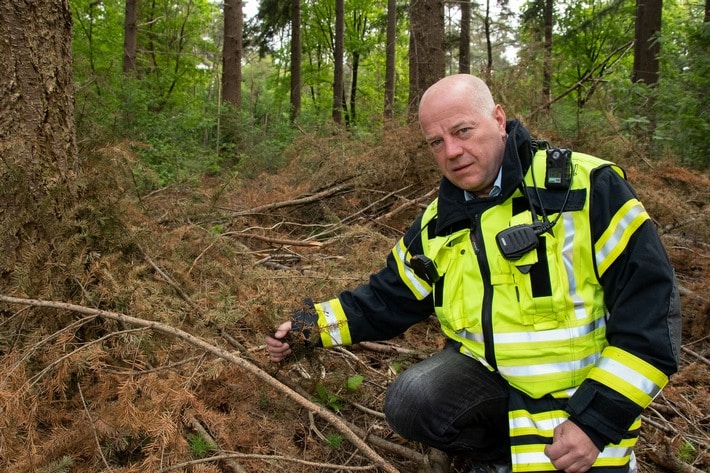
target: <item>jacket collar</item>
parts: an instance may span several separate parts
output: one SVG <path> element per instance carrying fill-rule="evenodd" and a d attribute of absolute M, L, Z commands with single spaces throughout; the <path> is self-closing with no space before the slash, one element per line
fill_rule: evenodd
<path fill-rule="evenodd" d="M 517 120 L 507 120 L 506 129 L 508 136 L 506 141 L 502 166 L 502 173 L 501 192 L 499 196 L 466 201 L 463 190 L 457 187 L 445 177 L 442 178 L 439 189 L 436 226 L 435 231 L 436 235 L 442 235 L 463 227 L 470 226 L 475 217 L 486 209 L 504 201 L 511 196 L 521 184 L 524 174 L 529 168 L 532 158 L 532 139 L 527 129 Z"/>

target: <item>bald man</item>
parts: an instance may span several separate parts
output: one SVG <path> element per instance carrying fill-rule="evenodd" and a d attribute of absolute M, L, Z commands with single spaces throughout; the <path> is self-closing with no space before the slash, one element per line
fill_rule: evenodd
<path fill-rule="evenodd" d="M 639 434 L 641 413 L 677 370 L 680 336 L 680 308 L 673 270 L 652 222 L 620 168 L 610 162 L 534 140 L 518 120 L 509 120 L 485 83 L 475 76 L 462 74 L 443 78 L 426 91 L 419 105 L 419 121 L 424 138 L 442 174 L 438 196 L 395 245 L 384 266 L 367 284 L 294 312 L 266 341 L 271 360 L 278 363 L 287 358 L 293 348 L 282 339 L 291 331 L 302 341 L 326 348 L 394 337 L 435 313 L 448 340 L 444 350 L 404 371 L 388 388 L 384 408 L 388 423 L 400 436 L 469 460 L 472 472 L 492 471 L 625 473 L 636 471 L 633 449 Z"/>

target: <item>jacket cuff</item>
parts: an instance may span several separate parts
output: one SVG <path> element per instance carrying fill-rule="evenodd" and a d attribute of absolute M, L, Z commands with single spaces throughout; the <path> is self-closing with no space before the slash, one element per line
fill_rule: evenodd
<path fill-rule="evenodd" d="M 595 444 L 599 442 L 610 443 L 617 443 L 621 441 L 634 421 L 641 415 L 642 408 L 614 391 L 592 380 L 585 380 L 569 400 L 566 409 L 570 415 L 570 419 L 587 433 Z"/>

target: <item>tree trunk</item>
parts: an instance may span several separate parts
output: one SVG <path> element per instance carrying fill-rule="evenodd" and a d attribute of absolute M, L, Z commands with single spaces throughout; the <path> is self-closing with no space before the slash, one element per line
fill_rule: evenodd
<path fill-rule="evenodd" d="M 135 72 L 136 68 L 137 38 L 137 26 L 138 0 L 126 0 L 125 8 L 124 29 L 124 44 L 123 67 L 123 72 L 127 74 Z"/>
<path fill-rule="evenodd" d="M 485 73 L 485 78 L 487 82 L 490 82 L 492 69 L 492 50 L 491 27 L 491 15 L 490 0 L 486 0 L 485 14 L 484 23 L 484 28 L 486 43 L 486 47 L 487 59 Z"/>
<path fill-rule="evenodd" d="M 290 53 L 291 57 L 290 78 L 290 120 L 293 125 L 300 112 L 301 106 L 301 64 L 302 60 L 301 53 L 301 13 L 300 0 L 291 0 L 291 49 Z"/>
<path fill-rule="evenodd" d="M 242 0 L 224 0 L 224 34 L 222 88 L 223 99 L 237 108 L 241 108 L 241 68 L 242 46 L 243 13 Z"/>
<path fill-rule="evenodd" d="M 0 276 L 4 281 L 13 270 L 22 252 L 37 242 L 46 241 L 46 246 L 54 238 L 53 227 L 65 217 L 65 211 L 76 200 L 77 150 L 74 122 L 71 40 L 72 19 L 68 0 L 40 2 L 26 0 L 0 1 L 0 154 L 2 161 L 0 168 L 0 220 L 2 224 L 0 235 Z"/>
<path fill-rule="evenodd" d="M 541 104 L 544 110 L 549 110 L 551 98 L 552 66 L 552 38 L 554 18 L 554 7 L 553 0 L 544 0 L 543 14 L 544 42 L 543 44 L 542 79 Z"/>
<path fill-rule="evenodd" d="M 636 7 L 635 39 L 634 50 L 634 59 L 632 77 L 632 82 L 643 82 L 648 85 L 655 85 L 658 81 L 659 67 L 660 42 L 657 38 L 661 31 L 662 11 L 662 0 L 637 0 Z"/>
<path fill-rule="evenodd" d="M 445 38 L 444 5 L 443 0 L 415 0 L 410 5 L 410 27 L 409 68 L 410 76 L 408 105 L 410 120 L 416 117 L 419 102 L 422 95 L 427 88 L 445 75 Z"/>
<path fill-rule="evenodd" d="M 396 66 L 395 62 L 396 42 L 396 0 L 388 0 L 387 13 L 386 46 L 385 92 L 384 105 L 384 117 L 386 121 L 392 120 L 394 113 L 395 79 L 395 72 Z"/>
<path fill-rule="evenodd" d="M 471 17 L 471 0 L 463 0 L 460 2 L 461 14 L 461 20 L 459 44 L 459 73 L 468 74 L 471 72 L 470 61 L 470 39 Z"/>
<path fill-rule="evenodd" d="M 342 124 L 342 111 L 344 103 L 343 97 L 344 89 L 344 66 L 343 62 L 344 54 L 344 0 L 336 0 L 335 23 L 334 66 L 333 93 L 333 99 L 332 116 L 334 123 Z"/>

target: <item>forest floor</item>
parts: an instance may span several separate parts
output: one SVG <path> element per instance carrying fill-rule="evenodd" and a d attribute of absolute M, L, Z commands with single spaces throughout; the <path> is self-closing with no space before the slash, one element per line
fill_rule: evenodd
<path fill-rule="evenodd" d="M 80 261 L 50 288 L 30 290 L 20 275 L 2 296 L 22 299 L 0 304 L 0 472 L 243 472 L 460 471 L 460 464 L 443 466 L 434 451 L 395 436 L 381 415 L 385 387 L 405 368 L 439 350 L 445 341 L 433 317 L 392 340 L 330 350 L 312 349 L 279 366 L 269 363 L 262 339 L 307 298 L 322 301 L 368 280 L 414 217 L 433 197 L 440 176 L 414 130 L 389 131 L 381 146 L 348 141 L 338 134 L 328 138 L 305 136 L 288 150 L 289 165 L 279 173 L 250 179 L 221 175 L 145 192 L 153 177 L 134 160 L 134 142 L 96 149 L 86 177 L 85 200 L 74 213 L 76 238 L 66 238 L 64 251 Z M 683 309 L 683 342 L 680 371 L 644 413 L 645 421 L 637 451 L 640 472 L 710 472 L 710 177 L 664 162 L 650 163 L 631 154 L 618 158 L 658 228 L 677 273 Z"/>

